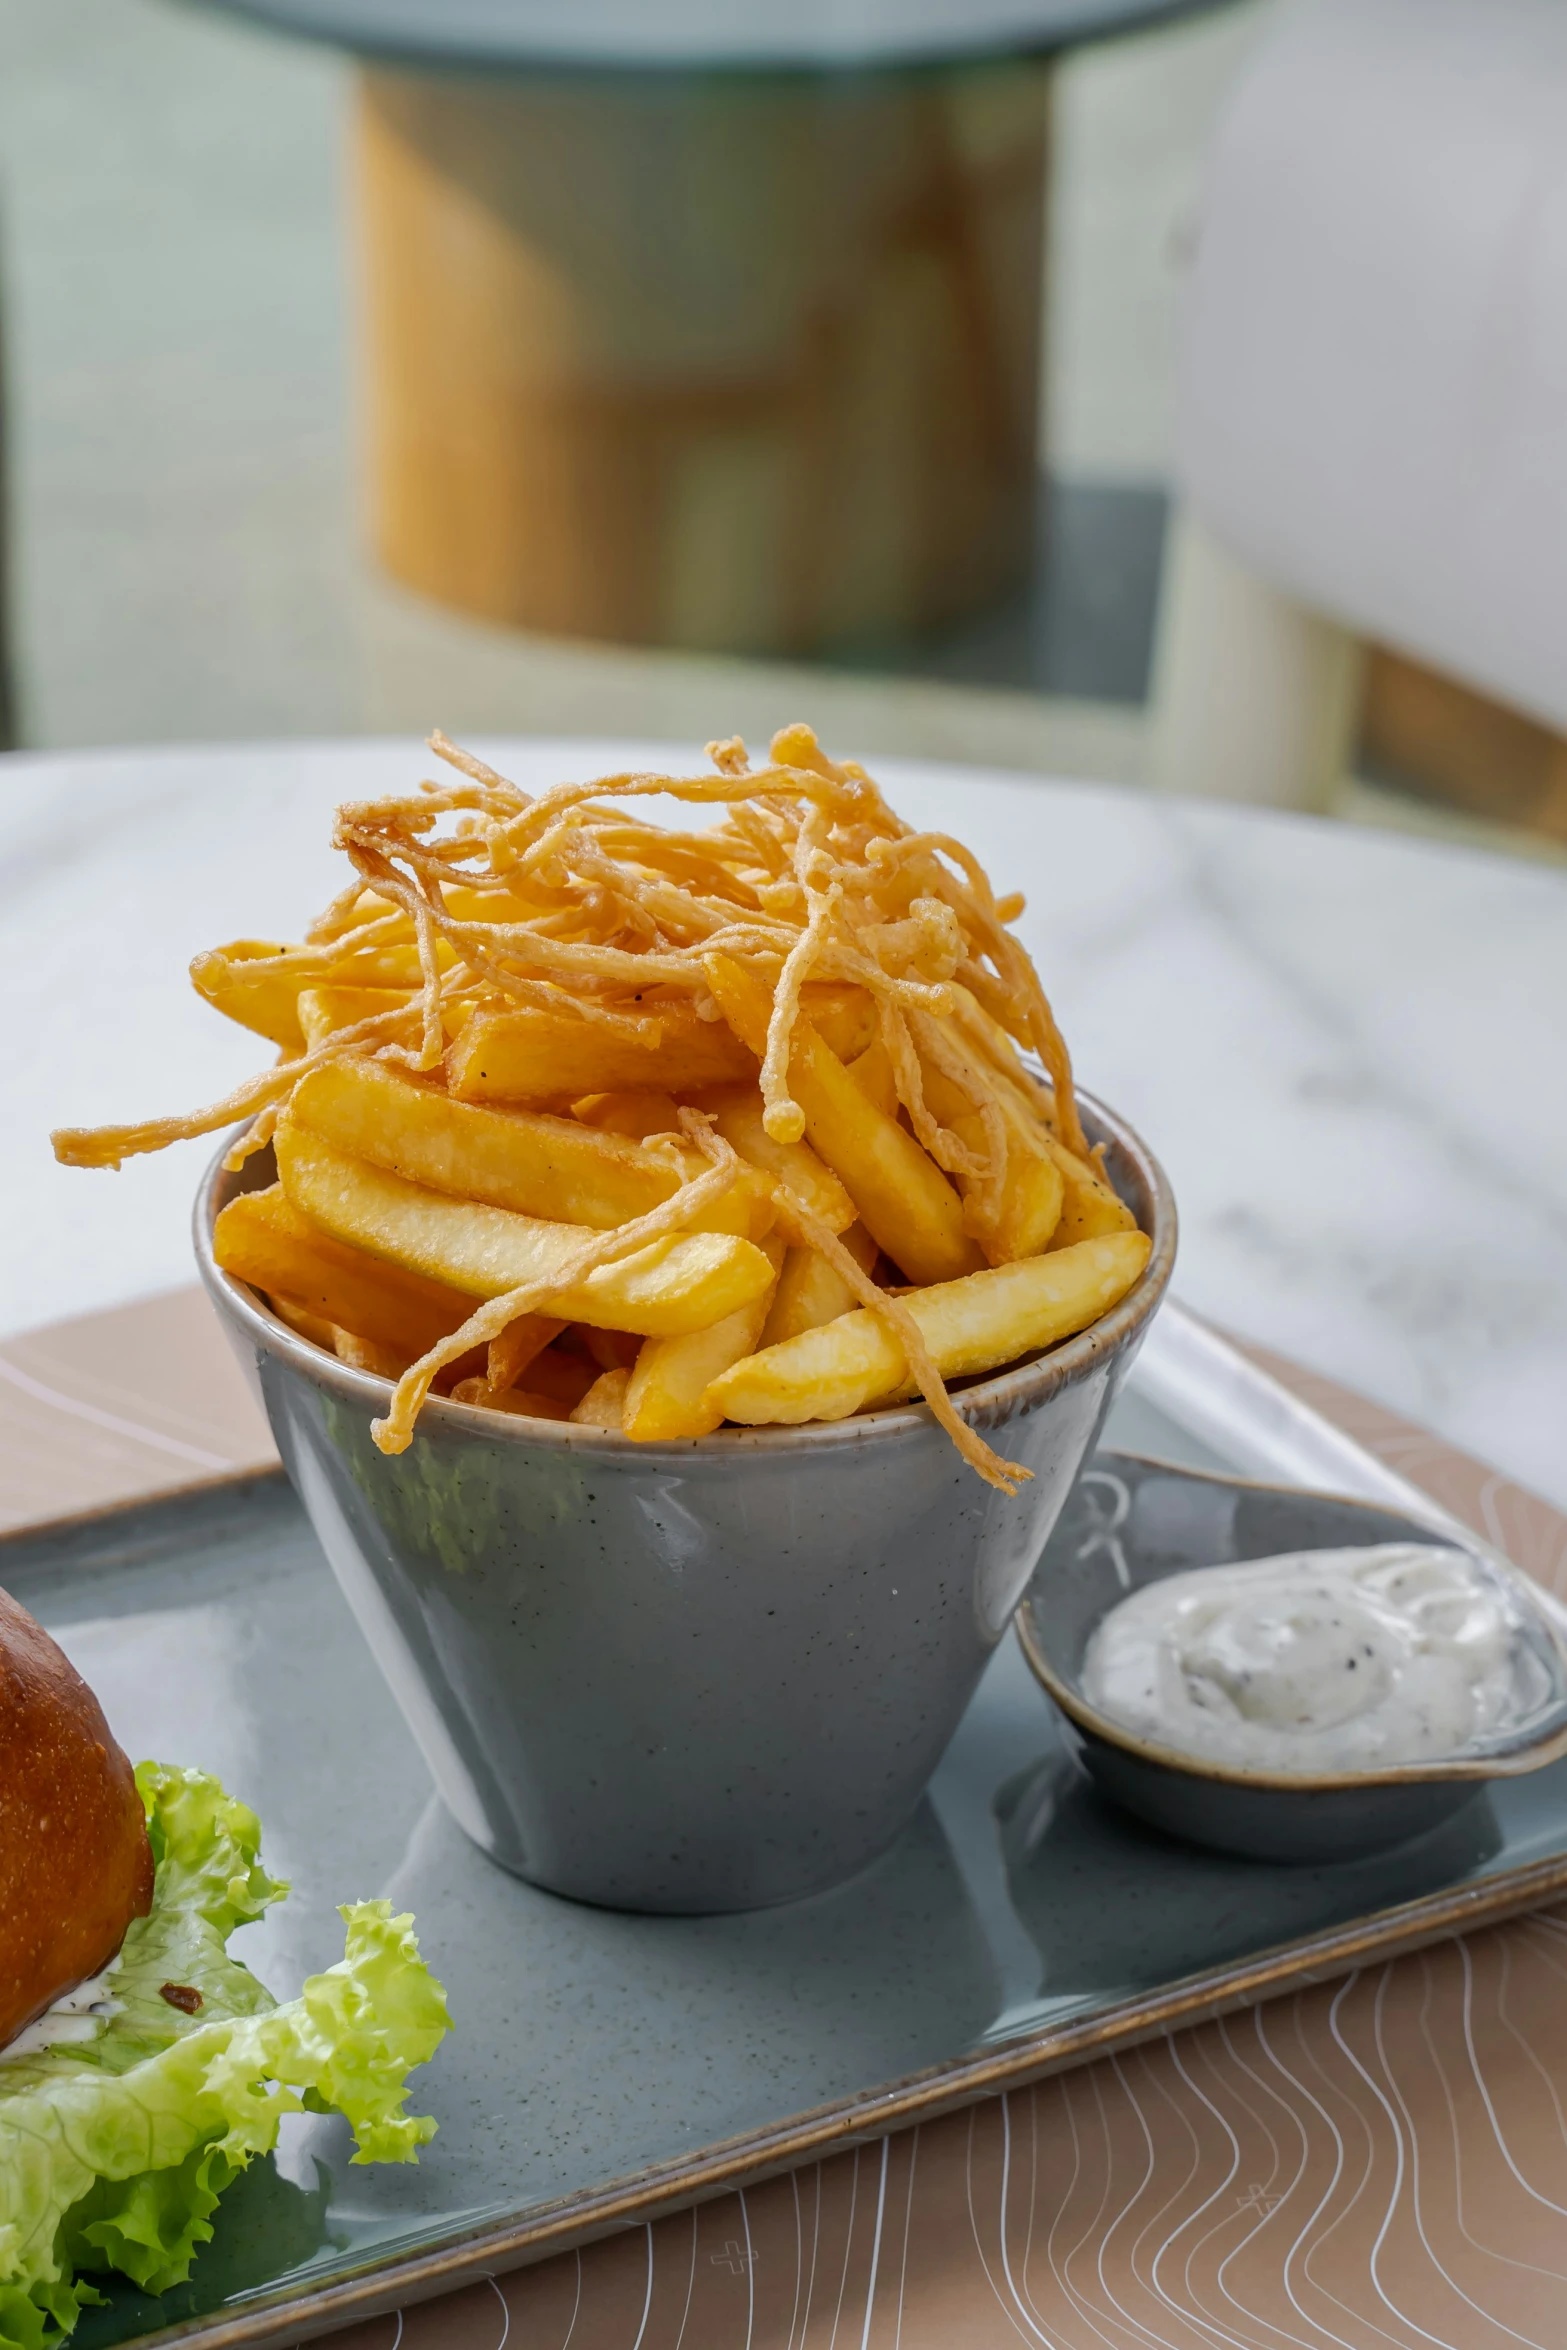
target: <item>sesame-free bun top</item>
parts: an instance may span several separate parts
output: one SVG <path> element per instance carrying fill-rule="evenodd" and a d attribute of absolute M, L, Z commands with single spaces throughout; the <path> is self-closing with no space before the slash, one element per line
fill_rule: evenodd
<path fill-rule="evenodd" d="M 9 1596 L 0 1590 L 0 1982 L 0 2049 L 68 1990 L 101 1971 L 119 1949 L 130 1921 L 149 1912 L 153 1886 L 153 1862 L 143 1808 L 128 1759 L 112 1737 L 98 1700 L 47 1633 Z"/>

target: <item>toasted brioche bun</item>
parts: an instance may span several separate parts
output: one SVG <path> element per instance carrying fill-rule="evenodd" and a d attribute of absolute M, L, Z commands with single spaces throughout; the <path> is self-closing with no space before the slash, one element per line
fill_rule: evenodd
<path fill-rule="evenodd" d="M 0 2048 L 74 1986 L 98 1973 L 118 1951 L 130 1922 L 151 1908 L 153 1863 L 144 1814 L 130 1763 L 114 1740 L 94 1695 L 41 1626 L 0 1590 Z"/>

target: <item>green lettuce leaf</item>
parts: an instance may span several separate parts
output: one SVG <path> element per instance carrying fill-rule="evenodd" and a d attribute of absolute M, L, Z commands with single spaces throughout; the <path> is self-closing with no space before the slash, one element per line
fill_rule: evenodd
<path fill-rule="evenodd" d="M 271 2151 L 286 2113 L 339 2111 L 353 2126 L 357 2162 L 414 2160 L 436 2124 L 404 2112 L 407 2073 L 432 2055 L 449 2025 L 444 1992 L 420 1960 L 410 1916 L 393 1917 L 386 1900 L 345 1904 L 345 1956 L 281 2007 L 225 1946 L 230 1933 L 288 1892 L 261 1867 L 257 1817 L 203 1773 L 144 1763 L 137 1772 L 157 1866 L 152 1912 L 130 1928 L 110 1987 L 118 2007 L 97 2039 L 0 2059 L 0 2350 L 47 2350 L 72 2328 L 80 2308 L 101 2298 L 81 2274 L 117 2270 L 153 2293 L 185 2280 L 223 2190 L 255 2155 Z M 192 2014 L 162 1997 L 165 1984 L 201 1995 Z"/>

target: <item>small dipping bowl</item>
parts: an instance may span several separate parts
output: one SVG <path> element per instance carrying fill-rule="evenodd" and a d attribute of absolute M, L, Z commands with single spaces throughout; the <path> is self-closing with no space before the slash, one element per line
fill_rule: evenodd
<path fill-rule="evenodd" d="M 1078 1758 L 1103 1792 L 1150 1824 L 1194 1842 L 1250 1858 L 1307 1864 L 1362 1856 L 1428 1832 L 1469 1802 L 1487 1781 L 1533 1771 L 1567 1754 L 1567 1653 L 1522 1578 L 1481 1544 L 1385 1508 L 1346 1498 L 1198 1472 L 1119 1451 L 1097 1453 L 1060 1515 L 1017 1616 L 1018 1636 L 1030 1666 L 1065 1718 Z M 1454 1757 L 1370 1769 L 1286 1774 L 1224 1764 L 1156 1745 L 1098 1712 L 1082 1695 L 1084 1653 L 1097 1624 L 1130 1592 L 1192 1569 L 1301 1552 L 1410 1541 L 1463 1550 L 1507 1588 L 1526 1638 L 1545 1664 L 1551 1696 L 1528 1719 Z"/>
<path fill-rule="evenodd" d="M 215 1161 L 197 1199 L 194 1245 L 202 1277 L 265 1405 L 283 1462 L 353 1613 L 455 1819 L 504 1867 L 555 1892 L 626 1910 L 701 1913 L 762 1907 L 833 1886 L 873 1860 L 903 1829 L 1002 1635 L 1168 1282 L 1175 1246 L 1175 1209 L 1158 1163 L 1121 1121 L 1084 1099 L 1088 1135 L 1106 1145 L 1108 1175 L 1154 1243 L 1146 1271 L 1123 1300 L 1081 1335 L 959 1391 L 957 1410 L 1033 1477 L 1010 1499 L 977 1477 L 923 1405 L 894 1407 L 831 1424 L 725 1430 L 704 1439 L 643 1445 L 612 1432 L 429 1399 L 406 1452 L 382 1456 L 369 1429 L 389 1409 L 390 1383 L 341 1363 L 293 1332 L 213 1259 L 212 1223 L 230 1196 L 273 1180 L 270 1151 L 230 1175 Z"/>

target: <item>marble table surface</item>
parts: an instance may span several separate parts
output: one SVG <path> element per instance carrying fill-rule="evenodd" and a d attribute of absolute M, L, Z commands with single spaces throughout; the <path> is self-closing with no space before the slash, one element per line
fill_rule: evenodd
<path fill-rule="evenodd" d="M 1567 1502 L 1567 874 L 1324 822 L 974 769 L 885 760 L 875 770 L 905 816 L 958 833 L 1030 904 L 1021 923 L 1087 1084 L 1127 1114 L 1166 1162 L 1183 1214 L 1177 1289 L 1190 1306 L 1419 1420 L 1559 1502 Z M 173 1110 L 214 1098 L 258 1064 L 257 1041 L 218 1019 L 183 982 L 191 953 L 234 936 L 291 937 L 338 885 L 328 826 L 335 801 L 409 784 L 432 764 L 412 740 L 4 758 L 0 763 L 0 967 L 6 975 L 8 1081 L 0 1130 L 0 1336 L 189 1280 L 188 1208 L 207 1146 L 190 1144 L 101 1176 L 56 1167 L 47 1128 Z M 475 744 L 526 785 L 651 763 L 695 763 L 696 754 L 603 742 Z"/>

